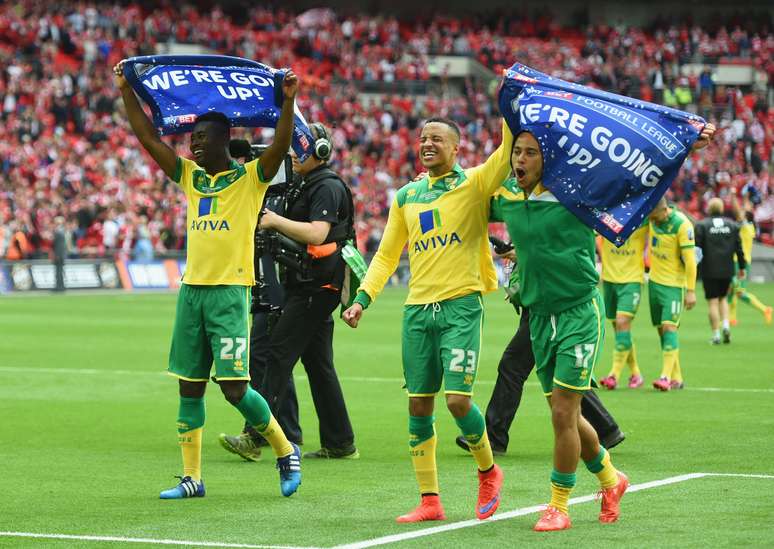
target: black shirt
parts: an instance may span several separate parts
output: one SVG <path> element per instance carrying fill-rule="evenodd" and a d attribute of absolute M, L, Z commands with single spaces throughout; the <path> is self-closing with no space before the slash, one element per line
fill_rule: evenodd
<path fill-rule="evenodd" d="M 292 220 L 303 222 L 324 221 L 331 224 L 331 231 L 338 224 L 347 222 L 350 216 L 348 195 L 343 182 L 332 173 L 328 176 L 321 178 L 322 170 L 330 170 L 326 166 L 321 166 L 307 174 L 303 181 L 303 188 L 297 199 L 288 205 L 286 217 Z M 341 246 L 339 244 L 331 255 L 311 261 L 311 274 L 314 282 L 301 283 L 295 276 L 288 276 L 288 290 L 315 289 L 328 285 L 340 289 L 343 282 L 345 264 L 340 253 Z"/>
<path fill-rule="evenodd" d="M 733 257 L 736 253 L 739 268 L 743 270 L 746 266 L 746 259 L 743 254 L 739 232 L 739 225 L 731 219 L 718 216 L 714 216 L 703 219 L 696 224 L 696 245 L 702 249 L 703 257 L 701 262 L 702 278 L 731 279 L 734 275 L 734 268 Z"/>

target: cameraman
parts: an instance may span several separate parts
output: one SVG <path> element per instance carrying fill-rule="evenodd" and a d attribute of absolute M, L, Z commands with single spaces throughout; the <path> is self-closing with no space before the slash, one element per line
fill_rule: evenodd
<path fill-rule="evenodd" d="M 257 285 L 253 287 L 251 312 L 253 320 L 250 335 L 250 352 L 249 362 L 250 386 L 259 392 L 267 368 L 268 352 L 268 345 L 271 329 L 278 319 L 284 304 L 284 291 L 278 279 L 276 264 L 271 254 L 256 244 L 255 265 Z M 261 454 L 261 446 L 267 445 L 264 438 L 246 421 L 242 433 L 236 436 L 220 433 L 219 443 L 228 451 L 236 454 L 249 461 L 258 461 Z M 286 398 L 275 417 L 290 441 L 302 446 L 302 434 L 298 416 L 298 404 L 294 382 L 292 376 L 288 380 Z M 230 153 L 232 157 L 248 162 L 259 155 L 266 148 L 240 139 L 235 139 L 230 142 Z M 286 183 L 274 183 L 268 187 L 263 208 L 280 213 L 284 211 Z"/>
<path fill-rule="evenodd" d="M 269 343 L 268 365 L 260 392 L 275 412 L 282 407 L 287 395 L 288 380 L 297 361 L 301 358 L 309 380 L 314 406 L 318 414 L 321 450 L 304 454 L 304 458 L 338 458 L 355 459 L 360 456 L 354 444 L 354 435 L 333 361 L 333 320 L 331 314 L 340 303 L 345 267 L 340 251 L 345 241 L 354 237 L 354 212 L 351 194 L 342 179 L 327 166 L 333 147 L 323 124 L 314 123 L 309 126 L 315 141 L 312 154 L 303 163 L 292 153 L 294 179 L 288 191 L 285 217 L 267 209 L 263 211 L 259 223 L 260 229 L 276 231 L 305 247 L 308 257 L 304 273 L 292 268 L 286 270 L 284 309 L 272 331 Z"/>

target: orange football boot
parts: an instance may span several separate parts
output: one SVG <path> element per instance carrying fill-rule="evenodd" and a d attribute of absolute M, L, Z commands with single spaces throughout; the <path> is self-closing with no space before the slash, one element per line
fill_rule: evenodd
<path fill-rule="evenodd" d="M 534 531 L 555 531 L 569 529 L 571 526 L 571 521 L 567 513 L 565 513 L 552 506 L 547 506 L 542 515 L 534 527 Z"/>
<path fill-rule="evenodd" d="M 396 518 L 397 523 L 410 523 L 434 520 L 444 520 L 446 519 L 439 495 L 423 495 L 419 506 L 412 511 Z"/>
<path fill-rule="evenodd" d="M 604 489 L 600 492 L 602 501 L 601 506 L 601 511 L 599 517 L 600 522 L 605 523 L 610 523 L 614 522 L 618 519 L 620 512 L 620 501 L 629 485 L 628 477 L 623 472 L 617 471 L 618 483 L 613 488 Z"/>

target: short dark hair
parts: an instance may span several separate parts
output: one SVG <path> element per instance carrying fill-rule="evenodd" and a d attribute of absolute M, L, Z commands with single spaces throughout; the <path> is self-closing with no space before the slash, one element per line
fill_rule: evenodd
<path fill-rule="evenodd" d="M 432 123 L 440 123 L 446 125 L 451 128 L 456 135 L 458 140 L 462 139 L 461 138 L 461 132 L 459 127 L 454 121 L 449 118 L 445 117 L 431 117 L 425 121 L 425 125 Z"/>
<path fill-rule="evenodd" d="M 203 122 L 213 122 L 217 124 L 222 127 L 222 130 L 225 135 L 229 135 L 230 131 L 230 122 L 227 116 L 220 112 L 215 111 L 211 111 L 201 115 L 196 118 L 196 124 Z"/>

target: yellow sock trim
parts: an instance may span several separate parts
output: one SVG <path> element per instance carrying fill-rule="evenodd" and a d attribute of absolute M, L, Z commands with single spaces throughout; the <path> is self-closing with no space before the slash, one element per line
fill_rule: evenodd
<path fill-rule="evenodd" d="M 469 444 L 470 450 L 477 464 L 480 471 L 488 471 L 494 464 L 493 454 L 486 429 L 477 444 Z"/>
<path fill-rule="evenodd" d="M 639 368 L 637 359 L 636 354 L 636 349 L 633 343 L 627 358 L 627 363 L 631 371 L 631 376 L 637 376 L 642 374 Z"/>
<path fill-rule="evenodd" d="M 432 437 L 413 447 L 410 447 L 410 453 L 414 470 L 419 488 L 420 494 L 439 493 L 436 462 L 436 449 L 437 437 L 434 432 Z"/>
<path fill-rule="evenodd" d="M 613 354 L 613 361 L 611 370 L 610 375 L 614 377 L 617 381 L 620 377 L 621 372 L 623 368 L 627 361 L 628 357 L 630 353 L 630 350 L 623 351 L 619 351 L 615 350 Z"/>
<path fill-rule="evenodd" d="M 259 432 L 269 443 L 277 457 L 284 457 L 289 455 L 293 452 L 293 448 L 273 415 L 272 415 L 268 424 L 265 430 L 259 430 Z"/>
<path fill-rule="evenodd" d="M 201 480 L 201 452 L 203 427 L 182 433 L 178 433 L 178 441 L 181 448 L 183 464 L 183 476 L 189 476 L 197 482 Z"/>
<path fill-rule="evenodd" d="M 683 378 L 681 369 L 680 365 L 679 350 L 674 350 L 675 356 L 674 364 L 671 377 L 670 379 L 680 382 L 683 382 Z"/>
<path fill-rule="evenodd" d="M 616 468 L 611 463 L 609 452 L 605 451 L 605 455 L 602 461 L 603 468 L 596 475 L 600 482 L 601 487 L 604 489 L 611 488 L 617 485 L 618 481 L 617 472 Z"/>
<path fill-rule="evenodd" d="M 678 351 L 676 349 L 671 351 L 662 351 L 662 370 L 661 377 L 665 377 L 671 379 Z"/>
<path fill-rule="evenodd" d="M 750 304 L 757 310 L 764 314 L 767 307 L 754 295 L 748 292 L 747 294 L 750 300 Z"/>
<path fill-rule="evenodd" d="M 551 498 L 549 505 L 561 511 L 566 514 L 568 514 L 568 504 L 570 495 L 572 488 L 563 487 L 555 484 L 552 481 L 551 486 Z"/>

